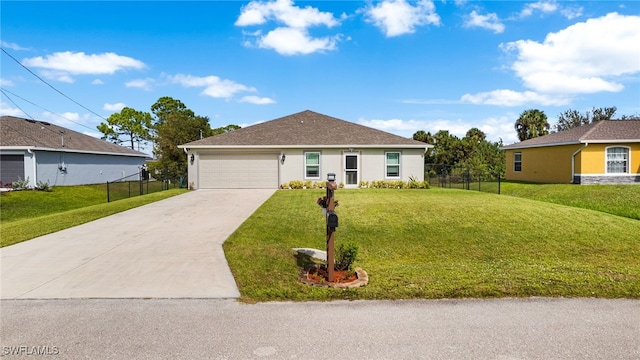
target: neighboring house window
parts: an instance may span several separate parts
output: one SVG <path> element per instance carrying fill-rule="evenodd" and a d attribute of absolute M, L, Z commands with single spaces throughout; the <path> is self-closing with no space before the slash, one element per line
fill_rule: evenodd
<path fill-rule="evenodd" d="M 521 152 L 515 152 L 514 155 L 514 171 L 516 172 L 520 172 L 522 168 L 522 156 Z"/>
<path fill-rule="evenodd" d="M 400 152 L 387 152 L 385 157 L 386 177 L 389 178 L 400 178 Z"/>
<path fill-rule="evenodd" d="M 320 152 L 305 152 L 305 178 L 318 179 L 320 178 Z"/>
<path fill-rule="evenodd" d="M 608 147 L 606 150 L 606 173 L 628 173 L 629 165 L 629 147 Z"/>

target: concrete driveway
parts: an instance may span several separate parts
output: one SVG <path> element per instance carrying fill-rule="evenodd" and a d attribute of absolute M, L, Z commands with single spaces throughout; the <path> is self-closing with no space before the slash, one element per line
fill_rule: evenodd
<path fill-rule="evenodd" d="M 0 287 L 0 299 L 122 298 L 236 298 L 239 294 L 222 249 L 222 244 L 236 228 L 273 194 L 275 190 L 197 190 L 107 217 L 82 225 L 0 249 L 1 264 Z"/>

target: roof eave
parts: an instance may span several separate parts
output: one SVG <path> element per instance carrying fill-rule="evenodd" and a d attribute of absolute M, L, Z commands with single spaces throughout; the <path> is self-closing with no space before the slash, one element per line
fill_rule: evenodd
<path fill-rule="evenodd" d="M 125 156 L 149 158 L 152 156 L 142 153 L 137 154 L 135 153 L 126 153 L 108 152 L 96 151 L 82 150 L 72 149 L 54 148 L 50 148 L 27 146 L 0 146 L 0 151 L 13 151 L 17 150 L 28 151 L 45 151 L 54 152 L 77 153 L 104 155 Z"/>
<path fill-rule="evenodd" d="M 186 144 L 177 146 L 180 148 L 185 149 L 287 149 L 310 148 L 330 148 L 334 149 L 355 148 L 400 148 L 427 149 L 431 148 L 435 145 L 425 144 L 424 145 L 420 144 L 412 145 L 414 144 L 381 144 L 359 145 L 352 144 L 350 145 L 324 145 L 312 144 L 304 145 L 306 144 L 296 145 L 190 145 Z"/>
<path fill-rule="evenodd" d="M 519 149 L 528 148 L 545 147 L 558 146 L 567 145 L 571 145 L 583 143 L 582 141 L 579 141 L 575 140 L 577 141 L 558 142 L 554 143 L 538 144 L 524 145 L 520 145 L 514 144 L 501 147 L 500 146 L 500 150 L 506 150 Z"/>
<path fill-rule="evenodd" d="M 583 140 L 580 142 L 585 143 L 640 143 L 640 139 L 619 139 L 615 140 Z"/>

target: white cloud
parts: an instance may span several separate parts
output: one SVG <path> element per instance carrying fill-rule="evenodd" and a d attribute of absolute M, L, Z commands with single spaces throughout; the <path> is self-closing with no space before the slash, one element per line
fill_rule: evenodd
<path fill-rule="evenodd" d="M 239 100 L 237 101 L 242 103 L 243 102 L 260 105 L 271 104 L 275 103 L 276 102 L 272 99 L 267 97 L 249 96 L 244 96 Z"/>
<path fill-rule="evenodd" d="M 477 13 L 474 9 L 469 15 L 466 20 L 464 24 L 465 27 L 478 27 L 486 29 L 491 30 L 495 33 L 502 33 L 505 29 L 505 25 L 501 22 L 496 13 L 490 13 L 486 15 L 482 15 Z"/>
<path fill-rule="evenodd" d="M 7 116 L 22 117 L 26 117 L 26 116 L 23 111 L 17 108 L 11 107 L 13 106 L 3 101 L 1 102 L 0 103 L 0 116 Z"/>
<path fill-rule="evenodd" d="M 561 96 L 540 94 L 532 91 L 527 91 L 521 92 L 505 89 L 496 90 L 474 94 L 466 94 L 461 97 L 461 102 L 475 104 L 479 104 L 503 106 L 521 106 L 531 104 L 537 104 L 551 106 L 569 105 L 571 98 Z"/>
<path fill-rule="evenodd" d="M 333 50 L 336 48 L 336 43 L 339 37 L 333 37 L 315 38 L 311 37 L 305 29 L 293 28 L 276 28 L 257 40 L 257 45 L 261 48 L 273 49 L 280 54 L 285 55 L 310 54 L 318 51 Z"/>
<path fill-rule="evenodd" d="M 126 104 L 122 103 L 114 103 L 116 104 L 105 103 L 103 106 L 103 110 L 116 112 L 121 111 L 125 106 L 126 108 Z"/>
<path fill-rule="evenodd" d="M 308 54 L 330 50 L 334 50 L 338 41 L 343 38 L 340 34 L 325 37 L 317 38 L 310 35 L 308 28 L 315 26 L 325 26 L 329 28 L 340 24 L 331 12 L 322 12 L 310 6 L 302 8 L 295 6 L 292 0 L 277 0 L 275 1 L 253 1 L 241 8 L 241 13 L 236 22 L 235 26 L 248 26 L 263 25 L 270 21 L 283 25 L 265 33 L 261 29 L 251 32 L 243 31 L 243 35 L 256 39 L 245 40 L 241 43 L 246 47 L 255 47 L 271 49 L 283 55 L 289 55 Z"/>
<path fill-rule="evenodd" d="M 419 26 L 430 25 L 440 25 L 440 16 L 436 13 L 434 3 L 430 0 L 419 0 L 414 7 L 405 0 L 384 0 L 376 5 L 368 7 L 365 11 L 369 22 L 371 22 L 383 32 L 388 37 L 392 37 L 415 32 L 415 28 Z"/>
<path fill-rule="evenodd" d="M 467 103 L 506 106 L 540 105 L 555 106 L 568 105 L 577 95 L 604 92 L 618 92 L 624 89 L 623 81 L 640 73 L 640 49 L 637 45 L 640 41 L 640 16 L 628 16 L 611 13 L 604 16 L 577 23 L 555 33 L 549 33 L 542 43 L 531 40 L 520 40 L 499 45 L 502 50 L 515 55 L 515 60 L 509 67 L 521 79 L 526 91 L 503 89 L 463 95 L 460 100 Z"/>
<path fill-rule="evenodd" d="M 0 78 L 0 86 L 12 86 L 15 84 L 10 80 L 2 78 Z"/>
<path fill-rule="evenodd" d="M 173 76 L 168 76 L 169 82 L 180 84 L 185 87 L 204 87 L 203 94 L 216 98 L 223 98 L 227 99 L 239 92 L 256 92 L 255 88 L 234 82 L 235 81 L 220 78 L 216 76 L 197 77 L 195 76 L 182 74 L 178 74 Z"/>
<path fill-rule="evenodd" d="M 0 41 L 1 46 L 7 48 L 17 51 L 26 50 L 30 50 L 27 48 L 22 47 L 15 43 L 11 43 L 3 41 Z"/>
<path fill-rule="evenodd" d="M 557 11 L 559 7 L 555 0 L 550 1 L 540 1 L 533 3 L 526 4 L 522 11 L 520 13 L 520 17 L 527 17 L 533 15 L 534 12 L 538 11 L 542 13 L 551 13 Z"/>
<path fill-rule="evenodd" d="M 102 85 L 105 83 L 100 79 L 95 79 L 90 83 L 93 85 Z"/>
<path fill-rule="evenodd" d="M 513 127 L 517 115 L 510 116 L 492 117 L 474 122 L 464 121 L 460 119 L 454 120 L 443 119 L 427 120 L 409 120 L 395 119 L 385 120 L 375 119 L 369 120 L 361 118 L 358 121 L 359 124 L 392 133 L 404 137 L 411 138 L 415 132 L 422 130 L 434 134 L 441 130 L 447 130 L 451 134 L 461 138 L 465 136 L 467 131 L 474 127 L 478 128 L 487 134 L 487 140 L 497 142 L 501 137 L 505 143 L 517 141 L 517 137 Z"/>
<path fill-rule="evenodd" d="M 239 26 L 261 25 L 272 19 L 289 27 L 298 28 L 307 28 L 313 26 L 323 25 L 329 27 L 337 26 L 339 23 L 330 12 L 322 12 L 317 9 L 310 6 L 303 8 L 295 6 L 291 0 L 278 0 L 269 2 L 253 1 L 242 7 L 240 15 L 234 25 Z"/>
<path fill-rule="evenodd" d="M 58 52 L 42 57 L 25 58 L 21 63 L 25 66 L 45 69 L 41 72 L 45 77 L 56 80 L 66 82 L 72 82 L 71 75 L 106 74 L 114 74 L 116 71 L 130 69 L 141 69 L 145 67 L 144 63 L 138 60 L 128 57 L 118 55 L 114 53 L 92 54 L 86 54 L 83 52 Z"/>
<path fill-rule="evenodd" d="M 55 80 L 60 82 L 69 83 L 73 83 L 74 79 L 71 77 L 69 73 L 63 71 L 53 70 L 42 70 L 40 73 L 45 77 L 49 79 Z"/>
<path fill-rule="evenodd" d="M 624 86 L 616 81 L 622 76 L 640 73 L 640 47 L 640 16 L 628 16 L 611 13 L 605 16 L 574 24 L 558 32 L 548 34 L 542 43 L 531 40 L 521 40 L 500 45 L 504 51 L 516 53 L 517 60 L 510 67 L 523 80 L 525 86 L 538 92 L 549 94 L 569 94 L 592 93 L 604 91 L 613 92 L 622 90 Z"/>
<path fill-rule="evenodd" d="M 568 19 L 570 20 L 579 17 L 583 15 L 583 8 L 581 7 L 576 6 L 574 7 L 569 7 L 565 8 L 560 11 L 562 15 L 563 15 Z"/>
<path fill-rule="evenodd" d="M 154 79 L 150 78 L 147 78 L 143 79 L 136 79 L 126 82 L 125 85 L 126 87 L 139 88 L 148 91 L 152 90 L 154 86 L 156 81 Z"/>

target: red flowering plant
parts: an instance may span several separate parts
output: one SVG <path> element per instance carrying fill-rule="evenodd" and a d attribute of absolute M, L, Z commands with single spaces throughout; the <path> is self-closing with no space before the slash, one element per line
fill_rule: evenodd
<path fill-rule="evenodd" d="M 317 203 L 320 207 L 324 208 L 327 208 L 329 201 L 329 200 L 326 195 L 322 197 L 320 197 L 317 199 Z M 339 201 L 335 199 L 334 200 L 334 205 L 335 207 L 339 206 Z"/>

